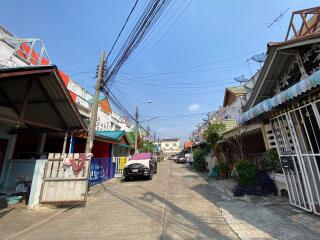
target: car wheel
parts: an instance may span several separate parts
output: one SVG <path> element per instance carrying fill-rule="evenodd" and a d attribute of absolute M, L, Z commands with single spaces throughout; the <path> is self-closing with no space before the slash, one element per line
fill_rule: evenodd
<path fill-rule="evenodd" d="M 157 165 L 156 165 L 154 170 L 153 173 L 156 174 L 157 172 Z"/>
<path fill-rule="evenodd" d="M 153 171 L 151 171 L 148 177 L 149 180 L 152 180 L 153 178 Z"/>
<path fill-rule="evenodd" d="M 127 176 L 125 176 L 124 180 L 125 182 L 129 181 L 129 177 Z"/>

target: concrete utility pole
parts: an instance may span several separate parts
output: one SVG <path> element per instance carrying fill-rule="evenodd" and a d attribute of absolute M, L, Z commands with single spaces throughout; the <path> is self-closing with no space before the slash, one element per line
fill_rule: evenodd
<path fill-rule="evenodd" d="M 102 51 L 98 68 L 97 79 L 95 90 L 95 94 L 93 103 L 91 111 L 91 117 L 88 135 L 87 138 L 85 153 L 91 153 L 92 150 L 94 137 L 96 125 L 97 116 L 98 108 L 99 96 L 101 88 L 102 83 L 104 79 L 104 71 L 105 59 L 105 55 L 104 51 Z"/>
<path fill-rule="evenodd" d="M 136 110 L 135 121 L 136 125 L 135 130 L 135 153 L 138 153 L 138 124 L 139 110 L 138 106 L 136 106 Z"/>

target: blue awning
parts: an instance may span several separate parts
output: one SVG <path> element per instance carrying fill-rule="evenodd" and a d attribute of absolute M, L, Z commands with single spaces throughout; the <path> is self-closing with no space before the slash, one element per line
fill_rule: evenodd
<path fill-rule="evenodd" d="M 307 78 L 302 80 L 285 90 L 271 98 L 265 100 L 256 105 L 249 110 L 236 117 L 237 123 L 240 124 L 244 123 L 266 112 L 270 111 L 276 107 L 301 95 L 320 85 L 320 69 Z"/>

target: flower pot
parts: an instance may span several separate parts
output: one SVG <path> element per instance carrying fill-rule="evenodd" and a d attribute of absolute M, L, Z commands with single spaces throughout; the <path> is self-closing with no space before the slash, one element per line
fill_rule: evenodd
<path fill-rule="evenodd" d="M 227 175 L 226 172 L 220 171 L 219 172 L 219 177 L 225 179 L 226 179 Z"/>

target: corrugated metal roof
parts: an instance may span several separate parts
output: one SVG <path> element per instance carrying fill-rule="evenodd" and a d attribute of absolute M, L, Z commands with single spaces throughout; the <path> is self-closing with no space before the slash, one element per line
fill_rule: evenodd
<path fill-rule="evenodd" d="M 308 44 L 320 42 L 320 33 L 306 36 L 301 38 L 289 40 L 284 42 L 276 43 L 268 43 L 268 53 L 267 58 L 262 68 L 259 76 L 253 89 L 249 99 L 244 107 L 245 112 L 258 103 L 265 99 L 266 96 L 270 97 L 271 94 L 274 94 L 273 87 L 276 83 L 276 81 L 265 81 L 268 80 L 273 80 L 278 78 L 279 73 L 281 73 L 286 66 L 286 64 L 289 64 L 288 58 L 290 58 L 290 55 L 280 54 L 279 55 L 278 50 L 282 50 L 281 51 Z"/>
<path fill-rule="evenodd" d="M 133 132 L 126 132 L 128 139 L 129 143 L 133 145 L 134 143 L 135 145 L 135 133 Z"/>
<path fill-rule="evenodd" d="M 52 128 L 64 130 L 71 129 L 82 129 L 86 127 L 77 109 L 75 104 L 72 100 L 66 87 L 61 78 L 55 65 L 49 65 L 47 66 L 34 66 L 10 68 L 6 68 L 0 69 L 0 90 L 1 94 L 0 101 L 0 105 L 6 106 L 12 108 L 16 113 L 19 116 L 28 85 L 31 84 L 28 95 L 28 99 L 24 119 L 20 122 L 26 122 L 27 120 L 30 127 L 48 126 L 48 128 Z"/>
<path fill-rule="evenodd" d="M 125 136 L 125 131 L 96 131 L 96 135 L 108 138 L 115 141 L 120 141 L 121 138 L 124 134 Z"/>

